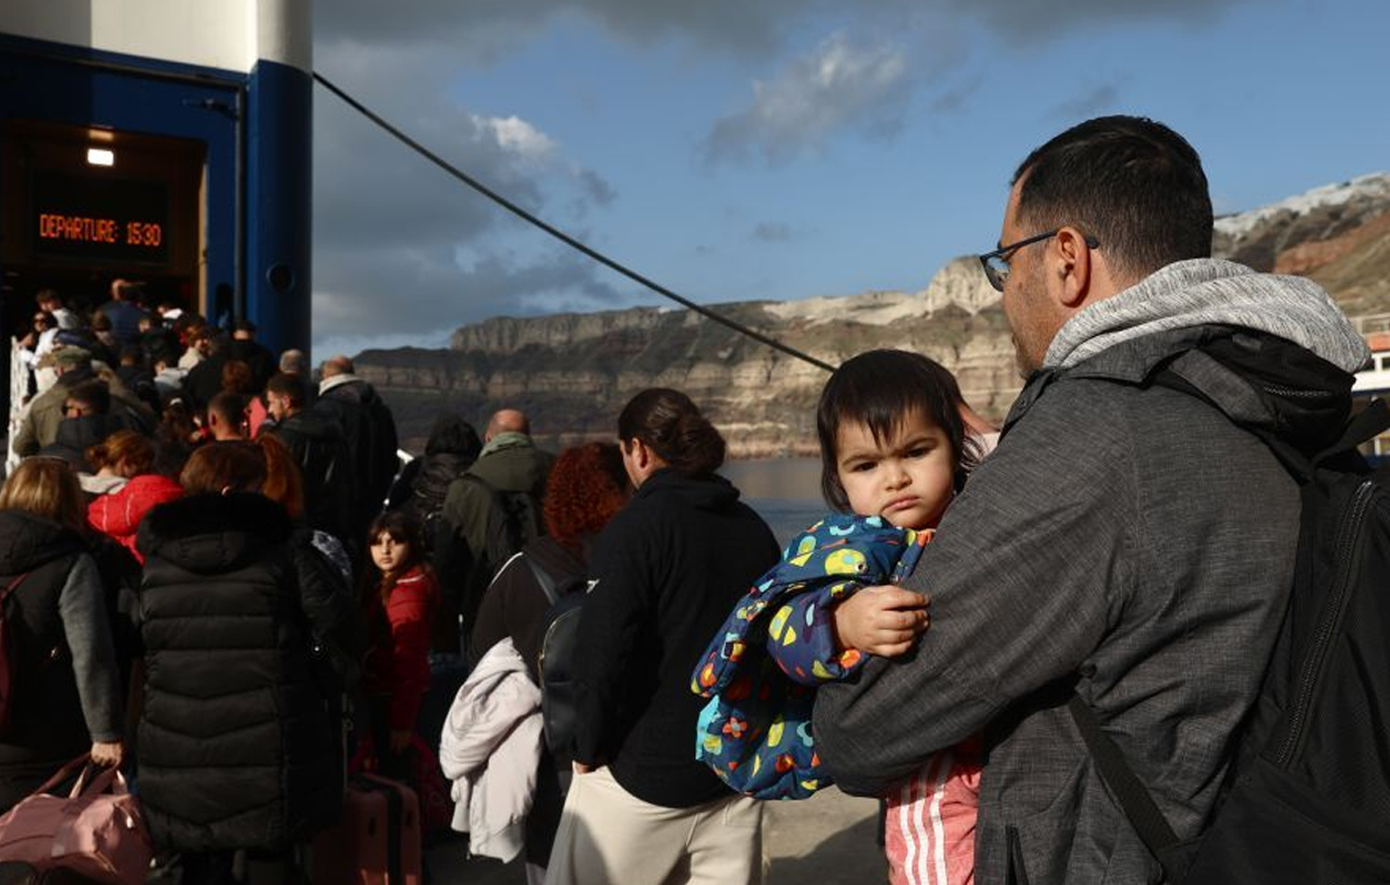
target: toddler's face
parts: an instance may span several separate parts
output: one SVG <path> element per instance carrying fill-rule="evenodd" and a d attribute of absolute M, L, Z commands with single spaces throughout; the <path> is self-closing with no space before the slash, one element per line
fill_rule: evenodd
<path fill-rule="evenodd" d="M 861 515 L 881 515 L 895 526 L 917 530 L 934 527 L 952 496 L 956 460 L 946 433 L 919 411 L 909 414 L 889 439 L 875 440 L 868 426 L 860 423 L 844 422 L 839 427 L 836 444 L 838 476 L 854 513 Z"/>

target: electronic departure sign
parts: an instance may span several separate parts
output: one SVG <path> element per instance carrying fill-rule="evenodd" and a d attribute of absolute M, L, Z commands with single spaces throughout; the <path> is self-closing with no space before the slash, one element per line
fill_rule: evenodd
<path fill-rule="evenodd" d="M 106 174 L 79 175 L 49 170 L 34 170 L 31 174 L 32 196 L 31 225 L 35 256 L 60 257 L 105 262 L 167 264 L 169 257 L 169 189 L 164 182 L 113 178 Z"/>

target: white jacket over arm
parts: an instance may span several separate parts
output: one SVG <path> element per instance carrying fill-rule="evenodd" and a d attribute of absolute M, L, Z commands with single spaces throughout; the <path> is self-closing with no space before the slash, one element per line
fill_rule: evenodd
<path fill-rule="evenodd" d="M 459 690 L 450 709 L 441 735 L 440 758 L 442 772 L 453 782 L 451 794 L 456 806 L 453 829 L 470 834 L 470 852 L 511 862 L 524 848 L 524 821 L 532 806 L 543 741 L 540 691 L 528 674 L 523 660 L 508 637 L 490 649 Z"/>

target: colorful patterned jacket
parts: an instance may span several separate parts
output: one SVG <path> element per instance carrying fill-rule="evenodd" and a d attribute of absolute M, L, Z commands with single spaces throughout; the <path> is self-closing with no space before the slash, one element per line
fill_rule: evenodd
<path fill-rule="evenodd" d="M 837 650 L 829 609 L 862 587 L 897 582 L 910 575 L 934 530 L 919 532 L 894 527 L 881 518 L 833 513 L 798 536 L 785 551 L 783 561 L 762 577 L 733 610 L 703 656 L 692 680 L 692 692 L 710 699 L 697 723 L 696 755 L 735 791 L 761 799 L 801 799 L 831 782 L 820 766 L 810 728 L 816 686 L 825 681 L 844 679 L 860 668 L 866 656 L 857 650 Z"/>

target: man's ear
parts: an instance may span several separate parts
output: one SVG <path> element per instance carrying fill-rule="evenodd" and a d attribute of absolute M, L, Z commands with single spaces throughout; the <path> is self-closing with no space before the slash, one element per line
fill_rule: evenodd
<path fill-rule="evenodd" d="M 649 465 L 651 454 L 650 449 L 638 438 L 634 438 L 631 443 L 631 455 L 634 459 L 639 469 L 644 469 Z"/>
<path fill-rule="evenodd" d="M 1090 251 L 1081 232 L 1072 227 L 1063 226 L 1051 242 L 1053 265 L 1049 272 L 1056 275 L 1058 298 L 1060 305 L 1076 311 L 1084 306 L 1091 292 L 1092 278 L 1092 265 Z"/>

